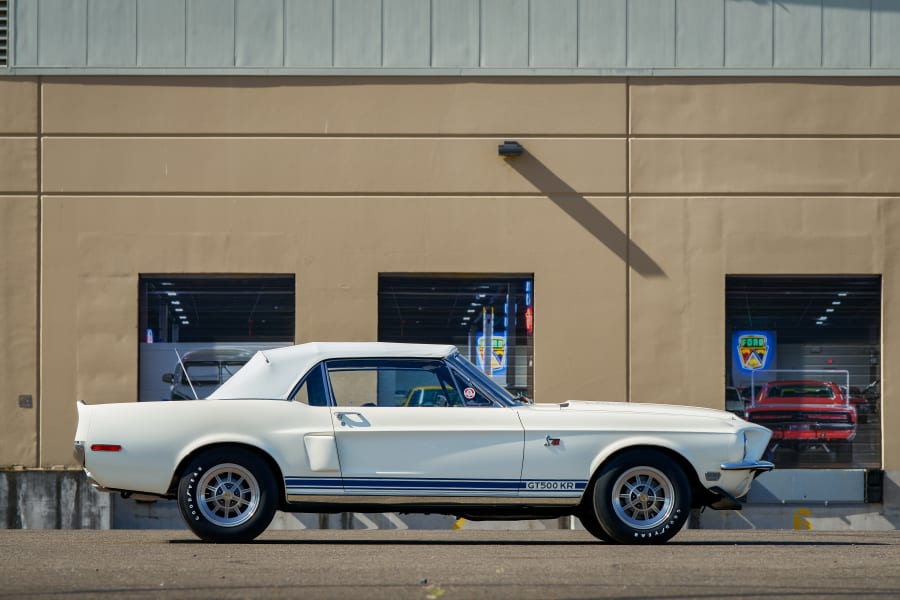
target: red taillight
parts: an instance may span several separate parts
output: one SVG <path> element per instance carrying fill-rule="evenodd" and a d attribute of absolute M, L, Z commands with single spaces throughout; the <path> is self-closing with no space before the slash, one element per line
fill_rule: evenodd
<path fill-rule="evenodd" d="M 105 452 L 117 452 L 122 450 L 122 446 L 117 444 L 92 444 L 90 448 L 92 451 Z"/>

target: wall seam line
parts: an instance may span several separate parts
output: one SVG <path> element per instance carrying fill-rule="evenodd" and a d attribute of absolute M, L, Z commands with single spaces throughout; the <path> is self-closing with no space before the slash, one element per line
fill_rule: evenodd
<path fill-rule="evenodd" d="M 625 124 L 626 136 L 624 149 L 625 153 L 625 200 L 626 204 L 625 227 L 625 288 L 626 297 L 625 312 L 625 341 L 626 355 L 625 366 L 626 402 L 632 402 L 632 356 L 631 331 L 632 327 L 631 318 L 632 291 L 631 280 L 632 276 L 631 261 L 631 243 L 632 238 L 631 223 L 631 177 L 630 152 L 632 131 L 631 114 L 631 78 L 626 78 L 625 91 Z"/>
<path fill-rule="evenodd" d="M 43 172 L 43 144 L 43 123 L 42 114 L 44 85 L 43 78 L 38 78 L 36 100 L 37 106 L 36 139 L 37 143 L 35 151 L 37 204 L 36 209 L 37 218 L 36 279 L 35 285 L 36 293 L 36 313 L 35 317 L 36 335 L 35 351 L 36 371 L 35 394 L 36 446 L 36 467 L 43 467 L 42 434 L 43 397 L 42 392 L 43 371 L 42 354 L 42 322 L 43 300 L 42 291 L 43 269 Z"/>

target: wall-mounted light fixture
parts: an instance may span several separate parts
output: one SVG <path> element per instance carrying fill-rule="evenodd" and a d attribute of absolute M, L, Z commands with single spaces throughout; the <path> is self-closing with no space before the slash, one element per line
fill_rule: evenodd
<path fill-rule="evenodd" d="M 523 147 L 519 142 L 512 140 L 507 140 L 498 146 L 498 154 L 506 158 L 518 157 L 522 155 L 524 151 Z"/>

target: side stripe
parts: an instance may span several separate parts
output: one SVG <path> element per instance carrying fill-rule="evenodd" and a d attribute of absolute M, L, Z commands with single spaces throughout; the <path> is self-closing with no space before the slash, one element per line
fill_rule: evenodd
<path fill-rule="evenodd" d="M 320 491 L 324 490 L 373 493 L 408 492 L 417 490 L 453 493 L 468 492 L 493 493 L 515 493 L 520 492 L 548 494 L 583 492 L 587 485 L 587 480 L 538 480 L 492 479 L 432 478 L 405 478 L 387 477 L 383 478 L 359 477 L 336 478 L 332 477 L 285 477 L 285 486 L 295 491 L 312 490 Z"/>

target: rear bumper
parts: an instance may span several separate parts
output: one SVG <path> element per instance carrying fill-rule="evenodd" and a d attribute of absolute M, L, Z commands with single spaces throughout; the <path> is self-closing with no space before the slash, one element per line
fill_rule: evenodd
<path fill-rule="evenodd" d="M 73 455 L 79 467 L 83 468 L 85 465 L 85 452 L 84 443 L 79 441 L 74 442 Z"/>
<path fill-rule="evenodd" d="M 854 440 L 856 435 L 856 429 L 817 428 L 813 425 L 808 428 L 798 429 L 782 429 L 772 428 L 772 441 L 783 441 L 806 442 L 814 443 L 817 442 L 850 442 Z"/>

